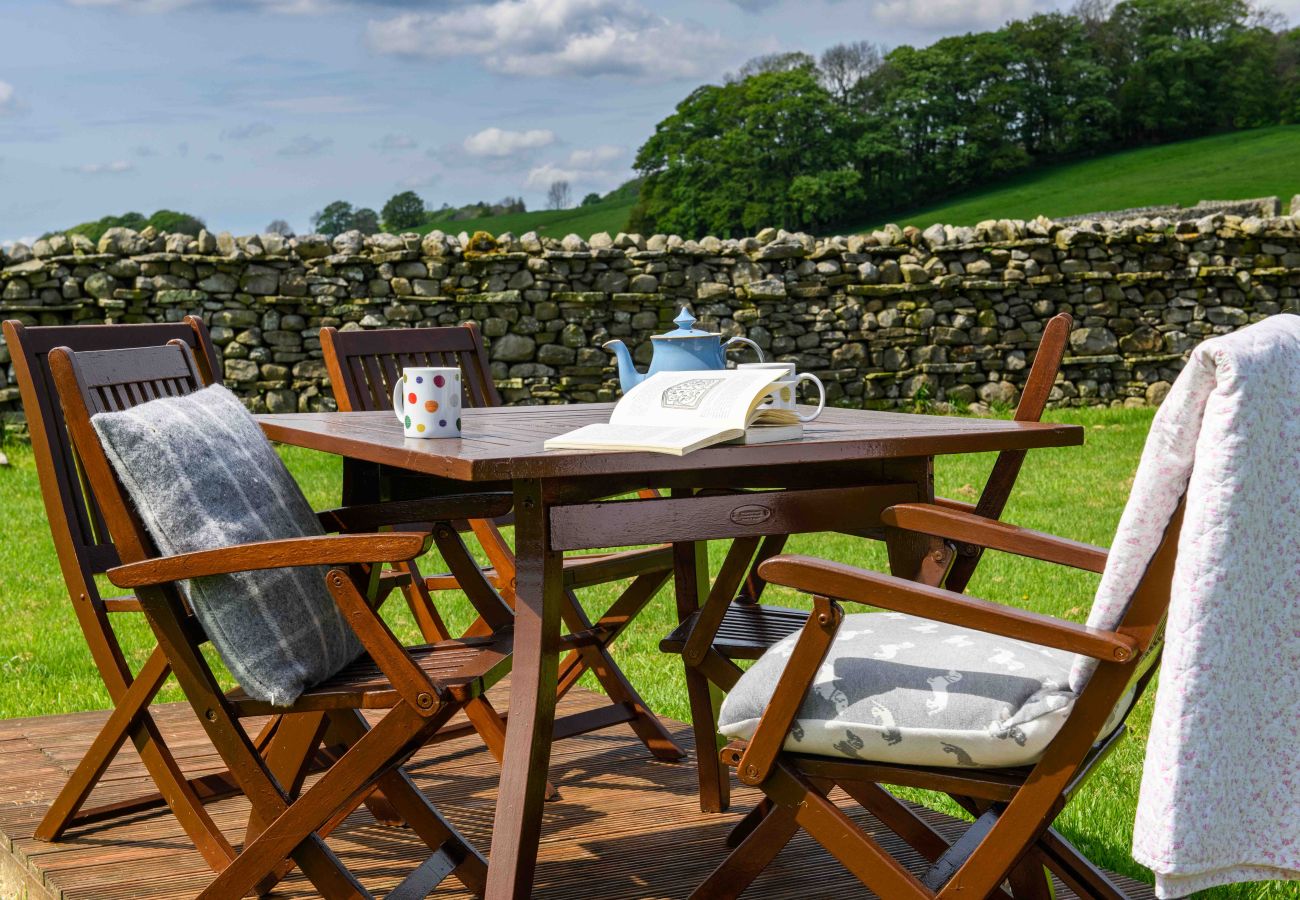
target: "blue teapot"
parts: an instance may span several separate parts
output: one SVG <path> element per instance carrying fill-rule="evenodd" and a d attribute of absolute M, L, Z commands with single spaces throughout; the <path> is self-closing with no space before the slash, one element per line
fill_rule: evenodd
<path fill-rule="evenodd" d="M 765 361 L 760 347 L 748 338 L 737 336 L 722 342 L 720 334 L 693 328 L 696 319 L 684 305 L 674 321 L 678 328 L 665 334 L 652 335 L 653 355 L 648 371 L 643 374 L 637 371 L 628 348 L 621 340 L 610 340 L 602 346 L 615 354 L 621 389 L 625 393 L 649 376 L 660 372 L 673 371 L 720 370 L 726 368 L 725 349 L 734 344 L 745 344 L 753 348 L 760 362 Z"/>

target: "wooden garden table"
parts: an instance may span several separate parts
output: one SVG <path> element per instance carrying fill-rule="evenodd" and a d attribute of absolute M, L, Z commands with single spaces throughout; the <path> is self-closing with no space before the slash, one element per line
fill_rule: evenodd
<path fill-rule="evenodd" d="M 891 504 L 933 499 L 933 458 L 938 455 L 1083 444 L 1083 430 L 1077 426 L 827 408 L 798 442 L 709 448 L 681 457 L 660 454 L 543 450 L 544 439 L 590 423 L 607 421 L 612 403 L 559 406 L 465 409 L 461 439 L 407 440 L 394 416 L 388 412 L 278 414 L 257 417 L 271 440 L 343 456 L 345 503 L 377 499 L 379 467 L 394 467 L 434 476 L 437 490 L 501 488 L 514 492 L 517 614 L 506 751 L 494 823 L 487 894 L 490 899 L 530 897 L 537 854 L 555 708 L 564 551 L 667 542 L 673 543 L 678 612 L 684 619 L 708 592 L 706 541 L 769 534 L 834 531 L 881 536 L 880 512 Z M 893 572 L 910 577 L 932 545 L 928 538 L 891 535 L 888 558 Z M 700 747 L 703 802 L 726 775 L 714 755 Z M 605 500 L 647 487 L 666 488 L 671 495 L 657 499 Z"/>

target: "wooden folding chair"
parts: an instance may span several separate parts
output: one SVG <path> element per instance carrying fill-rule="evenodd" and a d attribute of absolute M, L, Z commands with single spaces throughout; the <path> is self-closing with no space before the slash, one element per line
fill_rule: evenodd
<path fill-rule="evenodd" d="M 561 611 L 572 649 L 560 663 L 557 693 L 561 698 L 576 685 L 583 673 L 591 670 L 610 698 L 609 707 L 557 719 L 555 733 L 557 739 L 627 723 L 656 758 L 671 761 L 686 756 L 610 656 L 609 647 L 669 579 L 674 569 L 670 547 L 649 549 L 569 557 L 564 560 L 565 600 Z M 457 327 L 347 331 L 322 327 L 320 337 L 336 401 L 342 411 L 390 411 L 392 390 L 404 366 L 457 366 L 461 369 L 467 407 L 499 406 L 502 402 L 491 376 L 487 354 L 476 324 L 470 323 Z M 515 556 L 496 521 L 480 518 L 468 522 L 490 562 L 484 573 L 510 605 L 514 605 Z M 483 698 L 468 709 L 474 726 L 499 762 L 504 750 L 504 726 L 501 716 Z M 632 581 L 604 614 L 592 622 L 579 601 L 576 590 L 627 579 Z M 427 490 L 429 481 L 414 475 L 386 471 L 379 475 L 381 497 L 402 496 Z M 455 571 L 422 579 L 412 564 L 406 564 L 414 582 L 430 591 L 461 590 L 461 574 Z M 445 639 L 448 635 L 442 620 L 416 615 L 427 640 Z M 479 621 L 467 633 L 478 634 L 483 626 Z M 410 523 L 392 522 L 396 527 L 418 527 Z"/>
<path fill-rule="evenodd" d="M 729 691 L 742 672 L 733 660 L 758 658 L 774 643 L 800 630 L 808 618 L 808 611 L 759 603 L 766 584 L 761 574 L 761 564 L 784 551 L 788 535 L 734 540 L 700 611 L 691 613 L 660 644 L 660 651 L 682 655 L 692 713 L 692 724 L 697 748 L 712 746 L 716 740 L 716 714 L 719 691 Z M 1054 316 L 1046 325 L 1014 415 L 1015 421 L 1040 421 L 1058 372 L 1074 320 L 1067 312 Z M 939 506 L 995 520 L 1002 514 L 1028 451 L 1010 450 L 1000 452 L 976 504 L 942 498 L 933 501 Z M 945 542 L 943 550 L 929 556 L 915 577 L 926 584 L 944 584 L 950 591 L 964 591 L 984 549 L 969 542 Z M 716 769 L 714 760 L 700 749 L 702 809 L 720 811 L 727 809 L 729 792 L 724 770 Z"/>
<path fill-rule="evenodd" d="M 399 767 L 472 698 L 480 695 L 510 668 L 512 613 L 483 578 L 466 586 L 466 592 L 490 628 L 486 637 L 405 649 L 376 612 L 380 564 L 402 562 L 424 553 L 432 540 L 457 568 L 478 571 L 450 520 L 503 514 L 510 506 L 509 494 L 485 494 L 411 502 L 402 513 L 433 522 L 431 534 L 354 533 L 279 540 L 160 557 L 107 458 L 91 423 L 92 414 L 128 407 L 157 397 L 184 394 L 202 385 L 199 369 L 184 342 L 157 347 L 77 353 L 60 346 L 48 356 L 87 497 L 100 514 L 118 556 L 106 575 L 118 587 L 133 589 L 159 643 L 160 666 L 170 666 L 208 736 L 251 806 L 250 822 L 239 853 L 214 829 L 225 858 L 202 898 L 229 898 L 268 890 L 296 863 L 325 898 L 371 897 L 326 845 L 324 838 L 376 789 L 434 853 L 400 884 L 392 896 L 423 896 L 451 873 L 477 894 L 485 888 L 486 862 L 440 815 Z M 326 586 L 367 653 L 335 675 L 309 688 L 288 707 L 274 707 L 237 689 L 223 693 L 201 650 L 208 637 L 186 603 L 177 583 L 204 576 L 287 566 L 330 566 Z M 322 514 L 322 525 L 331 530 L 373 531 L 395 513 L 372 505 Z M 322 740 L 346 748 L 310 788 L 303 790 L 309 760 Z M 240 719 L 272 715 L 277 725 L 264 747 L 249 738 Z M 388 711 L 372 728 L 361 714 L 361 709 Z"/>
<path fill-rule="evenodd" d="M 1113 630 L 1097 629 L 967 596 L 948 590 L 834 563 L 794 556 L 779 556 L 762 564 L 763 578 L 813 595 L 814 610 L 801 630 L 775 690 L 750 740 L 729 742 L 720 755 L 743 782 L 762 788 L 766 801 L 742 821 L 732 835 L 733 854 L 691 895 L 696 898 L 738 897 L 800 827 L 806 830 L 877 895 L 892 898 L 1006 897 L 1005 880 L 1015 900 L 1045 900 L 1052 895 L 1044 866 L 1080 896 L 1118 900 L 1125 895 L 1050 826 L 1060 811 L 1126 731 L 1116 712 L 1126 718 L 1156 671 L 1183 511 L 1181 501 L 1120 622 Z M 870 761 L 870 749 L 859 750 L 862 760 L 789 752 L 786 739 L 840 626 L 846 600 L 1096 659 L 1099 665 L 1037 762 L 1010 768 L 960 768 L 956 752 L 952 766 L 908 765 Z M 1105 550 L 997 522 L 970 512 L 926 504 L 904 504 L 888 509 L 883 517 L 893 527 L 1099 573 L 1106 567 Z M 945 792 L 976 817 L 966 832 L 951 844 L 880 785 L 891 784 Z M 826 796 L 837 785 L 932 862 L 921 878 L 914 877 Z M 934 669 L 940 672 L 948 666 L 941 652 Z"/>
<path fill-rule="evenodd" d="M 160 346 L 178 340 L 193 350 L 197 365 L 194 388 L 218 381 L 215 356 L 205 328 L 196 317 L 188 317 L 180 323 L 143 325 L 26 327 L 14 320 L 3 322 L 5 340 L 11 352 L 26 415 L 48 521 L 73 610 L 115 709 L 34 832 L 37 840 L 57 841 L 68 829 L 165 805 L 169 806 L 199 850 L 214 868 L 226 864 L 228 849 L 203 804 L 239 791 L 227 772 L 192 779 L 185 776 L 147 709 L 171 671 L 161 651 L 155 649 L 138 673 L 132 673 L 111 621 L 122 612 L 140 612 L 140 602 L 133 596 L 102 598 L 94 579 L 121 562 L 75 459 L 48 363 L 48 353 L 60 345 L 81 351 Z M 105 770 L 129 737 L 158 789 L 156 793 L 87 809 L 83 807 Z"/>

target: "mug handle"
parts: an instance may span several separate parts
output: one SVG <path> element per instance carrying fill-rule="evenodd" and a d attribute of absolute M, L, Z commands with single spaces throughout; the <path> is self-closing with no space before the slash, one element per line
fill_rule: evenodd
<path fill-rule="evenodd" d="M 402 396 L 403 382 L 399 379 L 394 385 L 392 397 L 393 405 L 393 410 L 399 422 L 405 424 L 405 417 L 404 410 L 405 406 L 404 397 Z"/>
<path fill-rule="evenodd" d="M 761 363 L 766 361 L 762 349 L 752 340 L 742 336 L 736 336 L 729 339 L 723 344 L 724 352 L 734 344 L 740 343 L 747 345 L 753 349 L 757 356 L 757 361 Z"/>
<path fill-rule="evenodd" d="M 824 386 L 818 377 L 811 373 L 801 373 L 796 380 L 796 391 L 799 383 L 806 381 L 816 384 L 819 394 L 819 402 L 817 410 L 813 413 L 805 417 L 801 415 L 798 416 L 800 422 L 806 423 L 812 421 L 818 417 L 825 407 L 826 397 Z"/>

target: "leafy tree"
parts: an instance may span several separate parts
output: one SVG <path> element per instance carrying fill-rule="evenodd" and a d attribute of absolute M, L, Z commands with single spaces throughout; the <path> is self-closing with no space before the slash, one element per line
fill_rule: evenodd
<path fill-rule="evenodd" d="M 850 102 L 859 83 L 882 65 L 885 52 L 881 46 L 867 41 L 856 41 L 835 45 L 824 51 L 820 59 L 819 68 L 823 85 L 835 99 L 843 103 Z"/>
<path fill-rule="evenodd" d="M 561 179 L 552 182 L 547 193 L 547 204 L 549 210 L 560 210 L 570 208 L 571 204 L 571 189 L 568 180 Z"/>
<path fill-rule="evenodd" d="M 147 224 L 154 227 L 156 231 L 177 234 L 186 234 L 194 237 L 206 226 L 203 220 L 190 214 L 163 209 L 157 211 L 148 219 Z"/>
<path fill-rule="evenodd" d="M 351 204 L 341 200 L 330 203 L 311 217 L 311 224 L 316 231 L 328 235 L 337 235 L 352 229 L 355 214 Z"/>
<path fill-rule="evenodd" d="M 635 165 L 645 178 L 635 227 L 646 230 L 733 235 L 770 225 L 801 228 L 834 221 L 856 207 L 860 177 L 850 166 L 852 144 L 848 119 L 821 84 L 811 63 L 793 69 L 768 71 L 720 86 L 705 85 L 692 93 L 639 150 Z M 799 199 L 792 197 L 791 186 L 802 177 Z"/>
<path fill-rule="evenodd" d="M 1296 28 L 1279 35 L 1278 58 L 1277 62 L 1280 121 L 1284 123 L 1293 123 L 1300 122 L 1300 28 Z"/>
<path fill-rule="evenodd" d="M 591 192 L 584 197 L 580 205 L 583 207 L 591 206 L 600 202 L 601 198 L 599 194 L 595 192 Z"/>
<path fill-rule="evenodd" d="M 851 215 L 880 217 L 1038 164 L 1126 147 L 1281 121 L 1300 121 L 1300 30 L 1286 31 L 1281 17 L 1241 0 L 1080 0 L 1071 12 L 1037 15 L 988 32 L 945 38 L 925 47 L 900 46 L 887 53 L 864 41 L 829 48 L 818 61 L 803 53 L 773 54 L 752 59 L 721 86 L 704 85 L 692 92 L 641 147 L 635 165 L 644 177 L 630 228 L 734 235 L 768 225 L 823 228 Z"/>
<path fill-rule="evenodd" d="M 283 219 L 273 219 L 267 226 L 265 230 L 268 233 L 277 234 L 286 237 L 294 237 L 294 231 L 287 221 Z"/>
<path fill-rule="evenodd" d="M 350 227 L 360 231 L 367 236 L 381 231 L 379 216 L 372 208 L 357 208 L 353 214 Z"/>
<path fill-rule="evenodd" d="M 111 227 L 123 227 L 138 231 L 150 225 L 160 232 L 195 235 L 204 227 L 204 221 L 194 215 L 164 209 L 156 211 L 153 215 L 147 218 L 139 212 L 128 212 L 118 216 L 107 216 L 94 221 L 82 223 L 65 230 L 67 234 L 81 234 L 96 242 Z"/>
<path fill-rule="evenodd" d="M 420 226 L 426 218 L 425 202 L 413 191 L 408 190 L 394 195 L 382 207 L 381 214 L 385 227 L 391 231 L 408 230 Z"/>
<path fill-rule="evenodd" d="M 727 82 L 743 81 L 756 75 L 777 72 L 784 72 L 813 67 L 816 63 L 815 59 L 807 53 L 797 51 L 793 52 L 781 52 L 761 55 L 753 58 L 744 63 L 735 75 L 728 75 Z"/>

